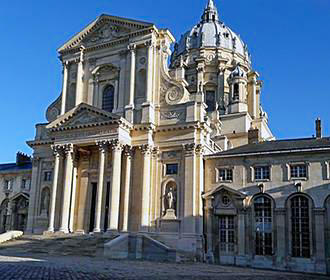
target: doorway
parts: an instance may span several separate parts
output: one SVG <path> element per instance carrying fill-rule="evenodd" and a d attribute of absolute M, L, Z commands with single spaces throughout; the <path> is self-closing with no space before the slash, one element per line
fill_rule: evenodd
<path fill-rule="evenodd" d="M 90 218 L 89 228 L 89 232 L 93 232 L 94 231 L 95 219 L 96 204 L 97 188 L 97 183 L 92 183 L 91 197 Z"/>
<path fill-rule="evenodd" d="M 104 232 L 106 232 L 108 228 L 109 215 L 110 201 L 110 184 L 109 182 L 107 183 L 106 196 L 105 210 L 104 221 Z"/>

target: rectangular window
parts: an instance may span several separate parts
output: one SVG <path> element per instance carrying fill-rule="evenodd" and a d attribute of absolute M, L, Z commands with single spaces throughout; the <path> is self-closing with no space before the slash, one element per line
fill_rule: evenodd
<path fill-rule="evenodd" d="M 27 180 L 26 179 L 22 179 L 22 183 L 21 188 L 24 189 L 25 189 L 27 184 Z"/>
<path fill-rule="evenodd" d="M 233 181 L 233 170 L 231 169 L 219 169 L 219 180 L 222 181 Z"/>
<path fill-rule="evenodd" d="M 178 173 L 178 164 L 166 164 L 166 175 L 177 175 Z"/>
<path fill-rule="evenodd" d="M 258 167 L 255 167 L 255 180 L 270 180 L 270 167 L 268 166 L 262 166 Z"/>
<path fill-rule="evenodd" d="M 51 171 L 48 171 L 44 172 L 44 181 L 46 182 L 50 182 L 52 179 L 52 172 Z"/>
<path fill-rule="evenodd" d="M 234 216 L 221 216 L 219 220 L 220 232 L 220 237 L 219 235 L 220 241 L 220 251 L 224 253 L 233 253 L 235 250 L 235 233 L 234 220 Z"/>
<path fill-rule="evenodd" d="M 307 178 L 307 166 L 305 164 L 302 164 L 298 165 L 291 165 L 291 178 Z"/>

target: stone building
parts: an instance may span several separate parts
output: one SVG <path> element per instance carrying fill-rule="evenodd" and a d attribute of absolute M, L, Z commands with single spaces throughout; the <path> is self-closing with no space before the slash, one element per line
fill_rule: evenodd
<path fill-rule="evenodd" d="M 206 250 L 209 257 L 220 263 L 295 271 L 300 271 L 324 273 L 330 268 L 329 256 L 330 224 L 330 171 L 329 167 L 330 153 L 330 138 L 319 137 L 306 139 L 280 140 L 259 143 L 252 135 L 250 139 L 251 143 L 213 155 L 206 156 L 205 179 L 205 193 L 203 197 L 205 201 L 204 214 L 206 245 Z"/>
<path fill-rule="evenodd" d="M 1 201 L 0 210 L 0 233 L 10 230 L 18 230 L 25 231 L 28 217 L 29 196 L 31 184 L 32 162 L 30 157 L 21 153 L 17 153 L 15 163 L 4 164 L 0 164 L 0 203 Z"/>
<path fill-rule="evenodd" d="M 249 244 L 252 239 L 241 240 L 252 216 L 245 213 L 243 209 L 254 194 L 242 191 L 248 184 L 235 162 L 223 164 L 231 167 L 226 171 L 215 170 L 222 162 L 222 154 L 244 147 L 252 141 L 264 142 L 276 149 L 277 145 L 268 126 L 268 118 L 261 106 L 262 84 L 256 71 L 252 68 L 251 59 L 247 46 L 238 35 L 222 22 L 213 0 L 209 0 L 202 14 L 201 20 L 176 43 L 172 54 L 169 46 L 176 41 L 168 29 L 158 29 L 155 24 L 106 15 L 102 15 L 58 49 L 59 57 L 63 65 L 63 88 L 59 97 L 47 110 L 47 123 L 36 125 L 36 138 L 28 143 L 33 150 L 32 184 L 27 232 L 38 233 L 103 233 L 107 234 L 142 233 L 151 240 L 156 240 L 182 253 L 201 259 L 206 255 L 217 261 L 251 265 L 257 265 Z M 216 240 L 222 234 L 218 225 L 219 212 L 209 210 L 213 207 L 212 196 L 224 191 L 228 192 L 228 205 L 235 198 L 239 203 L 239 210 L 220 210 L 236 218 L 225 221 L 235 225 L 234 250 L 223 258 Z M 232 184 L 217 184 L 220 177 L 232 178 Z M 278 168 L 273 167 L 274 179 Z M 283 268 L 284 262 L 279 261 L 279 267 Z M 265 257 L 265 266 L 271 260 Z M 264 189 L 271 188 L 268 183 Z"/>

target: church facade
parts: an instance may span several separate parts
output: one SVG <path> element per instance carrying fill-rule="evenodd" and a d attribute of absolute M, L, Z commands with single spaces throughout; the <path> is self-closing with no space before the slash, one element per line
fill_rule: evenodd
<path fill-rule="evenodd" d="M 243 147 L 259 148 L 257 142 L 273 144 L 276 151 L 276 142 L 268 126 L 268 116 L 261 107 L 262 83 L 257 72 L 252 69 L 251 58 L 246 45 L 240 37 L 221 21 L 214 2 L 209 0 L 200 21 L 176 43 L 169 30 L 156 28 L 155 24 L 106 15 L 102 15 L 57 50 L 63 66 L 63 88 L 59 97 L 46 111 L 47 122 L 36 126 L 36 138 L 27 144 L 33 149 L 33 160 L 27 232 L 36 234 L 59 232 L 63 233 L 100 234 L 141 233 L 170 247 L 200 259 L 206 258 L 214 262 L 256 266 L 263 263 L 268 266 L 277 260 L 279 269 L 301 270 L 304 265 L 289 266 L 286 261 L 290 250 L 277 252 L 275 245 L 269 250 L 269 239 L 259 239 L 260 244 L 268 244 L 258 250 L 272 254 L 255 258 L 255 231 L 250 222 L 254 214 L 248 210 L 256 194 L 262 194 L 277 186 L 278 181 L 264 183 L 263 187 L 248 175 L 251 167 L 246 165 L 244 155 L 230 157 L 227 153 Z M 323 256 L 310 260 L 312 255 L 303 253 L 301 257 L 310 261 L 308 271 L 325 273 L 326 269 L 325 249 Z M 261 209 L 270 202 L 272 211 L 282 214 L 268 194 L 265 199 L 260 197 Z M 280 230 L 272 235 L 271 243 L 275 244 L 278 237 L 285 233 Z M 311 242 L 319 249 L 323 245 L 310 234 Z M 273 167 L 271 176 L 277 179 L 278 168 Z M 307 208 L 321 220 L 319 213 L 326 213 Z M 268 152 L 264 162 L 271 162 L 272 158 Z M 286 202 L 283 196 L 279 208 L 283 209 Z M 276 223 L 284 222 L 282 215 Z M 321 257 L 323 264 L 316 268 Z M 321 198 L 315 209 L 321 207 Z M 315 225 L 311 215 L 309 223 Z M 45 173 L 50 179 L 45 182 Z M 323 161 L 324 168 L 330 169 Z"/>

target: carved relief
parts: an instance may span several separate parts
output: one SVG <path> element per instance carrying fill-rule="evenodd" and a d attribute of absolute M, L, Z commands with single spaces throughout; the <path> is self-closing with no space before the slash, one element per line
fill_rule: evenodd
<path fill-rule="evenodd" d="M 161 112 L 160 114 L 161 120 L 182 120 L 182 122 L 185 118 L 184 113 L 184 111 L 169 111 L 167 112 Z"/>
<path fill-rule="evenodd" d="M 89 45 L 99 44 L 108 42 L 119 38 L 122 37 L 128 33 L 130 33 L 130 30 L 126 28 L 108 23 L 101 27 L 87 38 L 83 41 L 84 44 Z"/>

